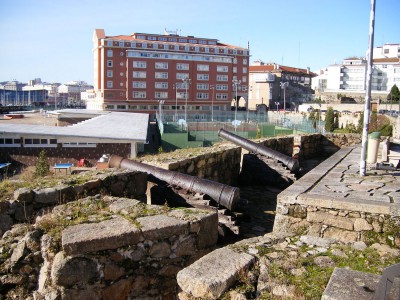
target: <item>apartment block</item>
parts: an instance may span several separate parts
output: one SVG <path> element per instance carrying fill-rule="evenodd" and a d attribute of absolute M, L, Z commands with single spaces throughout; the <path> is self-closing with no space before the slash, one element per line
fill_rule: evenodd
<path fill-rule="evenodd" d="M 129 35 L 106 36 L 104 29 L 96 29 L 93 36 L 94 50 L 94 91 L 87 103 L 87 108 L 100 109 L 114 111 L 131 111 L 147 113 L 153 113 L 162 105 L 164 112 L 193 114 L 210 111 L 212 105 L 215 112 L 229 110 L 237 103 L 243 103 L 247 108 L 249 68 L 249 49 L 222 43 L 212 38 L 200 38 L 192 36 L 181 36 L 177 34 L 156 34 L 136 33 Z"/>
<path fill-rule="evenodd" d="M 359 57 L 350 57 L 343 60 L 342 64 L 334 64 L 320 70 L 318 76 L 313 79 L 312 86 L 316 91 L 316 95 L 320 96 L 324 100 L 331 101 L 335 101 L 335 95 L 340 95 L 353 98 L 358 102 L 364 101 L 367 85 L 367 75 L 368 63 L 367 58 Z M 394 84 L 400 87 L 400 44 L 388 44 L 374 48 L 373 53 L 372 78 L 371 85 L 371 94 L 372 99 L 377 101 L 385 99 L 387 95 L 390 91 Z"/>
<path fill-rule="evenodd" d="M 311 81 L 317 74 L 310 72 L 309 68 L 305 69 L 280 65 L 275 63 L 265 63 L 259 60 L 254 62 L 249 68 L 250 69 L 249 80 L 249 109 L 256 110 L 261 105 L 265 105 L 270 109 L 283 109 L 289 108 L 294 109 L 300 102 L 309 101 L 313 96 L 313 91 L 311 88 Z"/>

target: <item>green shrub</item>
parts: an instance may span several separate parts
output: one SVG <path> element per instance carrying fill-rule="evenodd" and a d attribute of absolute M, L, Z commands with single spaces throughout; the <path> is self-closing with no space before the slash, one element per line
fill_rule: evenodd
<path fill-rule="evenodd" d="M 35 174 L 34 172 L 35 177 L 43 177 L 47 175 L 49 173 L 50 169 L 49 163 L 48 163 L 45 150 L 42 150 L 39 155 L 36 165 Z"/>

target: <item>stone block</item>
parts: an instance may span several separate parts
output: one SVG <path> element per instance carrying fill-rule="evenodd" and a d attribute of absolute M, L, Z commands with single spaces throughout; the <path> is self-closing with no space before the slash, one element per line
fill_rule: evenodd
<path fill-rule="evenodd" d="M 16 190 L 13 195 L 14 199 L 14 200 L 18 200 L 19 202 L 32 203 L 32 202 L 34 198 L 34 194 L 32 190 L 27 188 L 20 188 Z"/>
<path fill-rule="evenodd" d="M 55 188 L 43 188 L 45 189 L 40 189 L 34 190 L 34 201 L 39 204 L 45 204 L 49 205 L 59 203 L 61 203 L 61 199 L 57 189 Z"/>
<path fill-rule="evenodd" d="M 365 219 L 361 218 L 356 218 L 354 222 L 354 230 L 357 231 L 364 231 L 373 230 L 373 226 L 366 221 Z"/>
<path fill-rule="evenodd" d="M 358 234 L 354 231 L 349 231 L 341 229 L 330 227 L 331 228 L 327 228 L 324 232 L 322 237 L 327 238 L 335 239 L 344 243 L 354 242 L 357 241 Z"/>
<path fill-rule="evenodd" d="M 154 216 L 142 217 L 137 219 L 137 221 L 140 225 L 143 236 L 146 240 L 158 240 L 168 238 L 175 235 L 185 234 L 189 232 L 189 224 L 187 221 L 179 220 L 175 218 L 163 215 L 156 215 Z"/>
<path fill-rule="evenodd" d="M 62 246 L 64 251 L 69 255 L 119 248 L 124 246 L 137 244 L 141 238 L 140 230 L 133 224 L 121 217 L 115 217 L 115 218 L 97 223 L 81 224 L 66 228 L 62 233 Z"/>
<path fill-rule="evenodd" d="M 374 298 L 374 292 L 378 284 L 381 275 L 366 273 L 343 268 L 335 268 L 333 273 L 323 294 L 321 300 L 347 300 L 360 299 L 369 300 Z"/>
<path fill-rule="evenodd" d="M 100 274 L 95 261 L 86 257 L 71 257 L 65 256 L 63 252 L 59 252 L 55 257 L 53 263 L 51 271 L 51 277 L 54 284 L 64 286 L 72 286 L 78 284 L 85 285 L 85 284 L 98 278 Z"/>
<path fill-rule="evenodd" d="M 307 215 L 307 221 L 312 223 L 314 222 L 321 223 L 339 228 L 341 228 L 352 231 L 354 227 L 354 223 L 351 219 L 343 217 L 338 216 L 334 216 L 328 213 L 320 212 L 309 212 Z"/>
<path fill-rule="evenodd" d="M 226 247 L 216 250 L 204 256 L 186 268 L 177 273 L 177 283 L 183 291 L 195 297 L 217 299 L 235 282 L 239 273 L 244 271 L 252 265 L 254 261 L 254 257 L 246 253 L 238 253 Z"/>

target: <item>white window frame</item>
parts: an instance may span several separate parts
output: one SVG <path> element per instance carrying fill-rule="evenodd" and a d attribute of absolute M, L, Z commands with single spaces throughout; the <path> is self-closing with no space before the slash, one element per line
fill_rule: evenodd
<path fill-rule="evenodd" d="M 147 82 L 145 81 L 133 81 L 132 83 L 132 87 L 135 88 L 146 88 L 147 84 Z"/>
<path fill-rule="evenodd" d="M 209 99 L 209 94 L 207 93 L 196 93 L 196 99 L 205 100 Z"/>
<path fill-rule="evenodd" d="M 144 91 L 134 91 L 132 95 L 133 98 L 136 99 L 142 99 L 146 98 L 146 92 Z"/>
<path fill-rule="evenodd" d="M 111 70 L 107 70 L 107 76 L 108 78 L 112 78 L 113 76 L 113 71 Z"/>
<path fill-rule="evenodd" d="M 204 74 L 200 73 L 198 74 L 197 75 L 197 80 L 208 81 L 209 79 L 209 74 Z"/>
<path fill-rule="evenodd" d="M 176 68 L 178 70 L 189 70 L 189 64 L 187 63 L 177 63 Z"/>
<path fill-rule="evenodd" d="M 133 61 L 133 68 L 146 68 L 147 66 L 147 62 L 145 61 Z"/>
<path fill-rule="evenodd" d="M 108 90 L 109 88 L 113 88 L 113 81 L 107 81 L 107 86 Z"/>
<path fill-rule="evenodd" d="M 229 70 L 228 66 L 217 65 L 217 72 L 228 72 Z"/>
<path fill-rule="evenodd" d="M 202 64 L 198 64 L 197 67 L 197 71 L 209 71 L 209 65 Z"/>
<path fill-rule="evenodd" d="M 197 83 L 197 90 L 209 90 L 209 84 L 207 83 Z"/>
<path fill-rule="evenodd" d="M 216 99 L 219 100 L 227 100 L 228 98 L 228 94 L 224 93 L 216 93 Z"/>
<path fill-rule="evenodd" d="M 176 79 L 180 80 L 189 78 L 189 73 L 176 73 Z"/>
<path fill-rule="evenodd" d="M 168 97 L 168 92 L 157 92 L 156 90 L 155 94 L 155 98 L 158 99 L 167 99 Z"/>
<path fill-rule="evenodd" d="M 107 52 L 107 57 L 113 57 L 113 50 L 112 49 L 108 49 Z"/>
<path fill-rule="evenodd" d="M 168 82 L 155 82 L 155 88 L 158 89 L 168 89 Z"/>
<path fill-rule="evenodd" d="M 168 79 L 168 72 L 155 72 L 155 78 L 158 79 Z"/>
<path fill-rule="evenodd" d="M 113 67 L 113 61 L 111 60 L 107 60 L 107 67 Z"/>
<path fill-rule="evenodd" d="M 216 79 L 218 81 L 228 81 L 228 75 L 223 75 L 217 74 Z"/>
<path fill-rule="evenodd" d="M 168 69 L 168 62 L 156 62 L 155 65 L 155 69 Z"/>
<path fill-rule="evenodd" d="M 146 78 L 147 76 L 146 71 L 133 71 L 132 77 L 135 78 Z"/>

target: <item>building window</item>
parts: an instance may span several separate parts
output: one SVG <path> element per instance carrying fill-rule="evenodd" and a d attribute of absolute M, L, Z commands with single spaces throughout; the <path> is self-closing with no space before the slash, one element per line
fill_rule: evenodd
<path fill-rule="evenodd" d="M 113 46 L 113 41 L 109 41 L 111 40 L 107 41 L 107 46 Z"/>
<path fill-rule="evenodd" d="M 177 70 L 189 70 L 189 64 L 185 63 L 177 63 Z"/>
<path fill-rule="evenodd" d="M 107 88 L 113 88 L 113 81 L 107 81 Z"/>
<path fill-rule="evenodd" d="M 217 75 L 217 81 L 228 81 L 228 75 Z"/>
<path fill-rule="evenodd" d="M 168 83 L 166 82 L 156 82 L 155 84 L 155 88 L 158 89 L 167 89 L 168 87 Z"/>
<path fill-rule="evenodd" d="M 223 91 L 228 91 L 228 87 L 229 89 L 228 85 L 221 84 L 217 84 L 216 86 L 216 90 Z"/>
<path fill-rule="evenodd" d="M 206 65 L 201 64 L 197 65 L 197 71 L 209 71 L 209 65 Z"/>
<path fill-rule="evenodd" d="M 113 67 L 113 61 L 111 60 L 107 60 L 107 67 Z"/>
<path fill-rule="evenodd" d="M 209 84 L 203 83 L 198 83 L 197 86 L 197 90 L 209 90 Z"/>
<path fill-rule="evenodd" d="M 133 93 L 133 98 L 142 98 L 140 99 L 146 98 L 146 92 L 142 91 L 140 92 L 136 91 L 134 92 Z"/>
<path fill-rule="evenodd" d="M 216 95 L 216 99 L 219 100 L 226 100 L 228 99 L 228 95 L 226 94 L 221 93 L 217 93 Z"/>
<path fill-rule="evenodd" d="M 144 81 L 134 81 L 132 85 L 134 89 L 135 88 L 146 88 L 146 82 Z"/>
<path fill-rule="evenodd" d="M 133 78 L 146 78 L 146 71 L 133 71 Z"/>
<path fill-rule="evenodd" d="M 113 50 L 107 50 L 107 57 L 113 57 Z"/>
<path fill-rule="evenodd" d="M 246 65 L 247 65 L 247 59 L 243 59 L 243 64 Z"/>
<path fill-rule="evenodd" d="M 228 66 L 217 66 L 217 72 L 228 72 Z"/>
<path fill-rule="evenodd" d="M 113 77 L 113 71 L 111 70 L 107 70 L 107 77 Z"/>
<path fill-rule="evenodd" d="M 155 98 L 160 99 L 166 99 L 168 96 L 168 92 L 155 92 Z"/>
<path fill-rule="evenodd" d="M 27 138 L 25 139 L 24 140 L 24 146 L 27 147 L 47 147 L 45 148 L 53 147 L 53 148 L 57 147 L 57 139 L 37 138 Z M 16 139 L 14 139 L 14 146 L 19 146 L 21 141 L 22 140 L 18 139 L 19 142 L 18 145 L 16 145 Z M 1 143 L 1 138 L 0 140 L 0 145 Z"/>
<path fill-rule="evenodd" d="M 114 105 L 108 104 L 107 104 L 105 108 L 109 110 L 113 110 L 114 109 Z"/>
<path fill-rule="evenodd" d="M 197 74 L 197 80 L 201 80 L 208 81 L 209 79 L 209 74 Z"/>
<path fill-rule="evenodd" d="M 155 68 L 158 69 L 168 69 L 168 63 L 166 62 L 156 62 L 155 64 Z"/>
<path fill-rule="evenodd" d="M 187 73 L 177 73 L 176 75 L 176 79 L 180 80 L 184 79 L 189 78 L 189 74 Z"/>
<path fill-rule="evenodd" d="M 133 61 L 133 67 L 136 68 L 146 68 L 147 66 L 147 62 L 143 61 Z"/>
<path fill-rule="evenodd" d="M 158 79 L 168 79 L 168 73 L 166 72 L 155 72 L 155 78 Z"/>
<path fill-rule="evenodd" d="M 243 83 L 247 82 L 247 77 L 245 76 L 242 77 L 242 81 Z"/>
<path fill-rule="evenodd" d="M 196 96 L 197 99 L 208 99 L 208 93 L 197 93 Z"/>
<path fill-rule="evenodd" d="M 119 42 L 119 47 L 124 47 L 124 42 Z"/>
<path fill-rule="evenodd" d="M 247 67 L 243 67 L 243 73 L 246 74 L 247 72 Z"/>
<path fill-rule="evenodd" d="M 126 105 L 117 105 L 117 109 L 120 110 L 126 110 Z"/>

